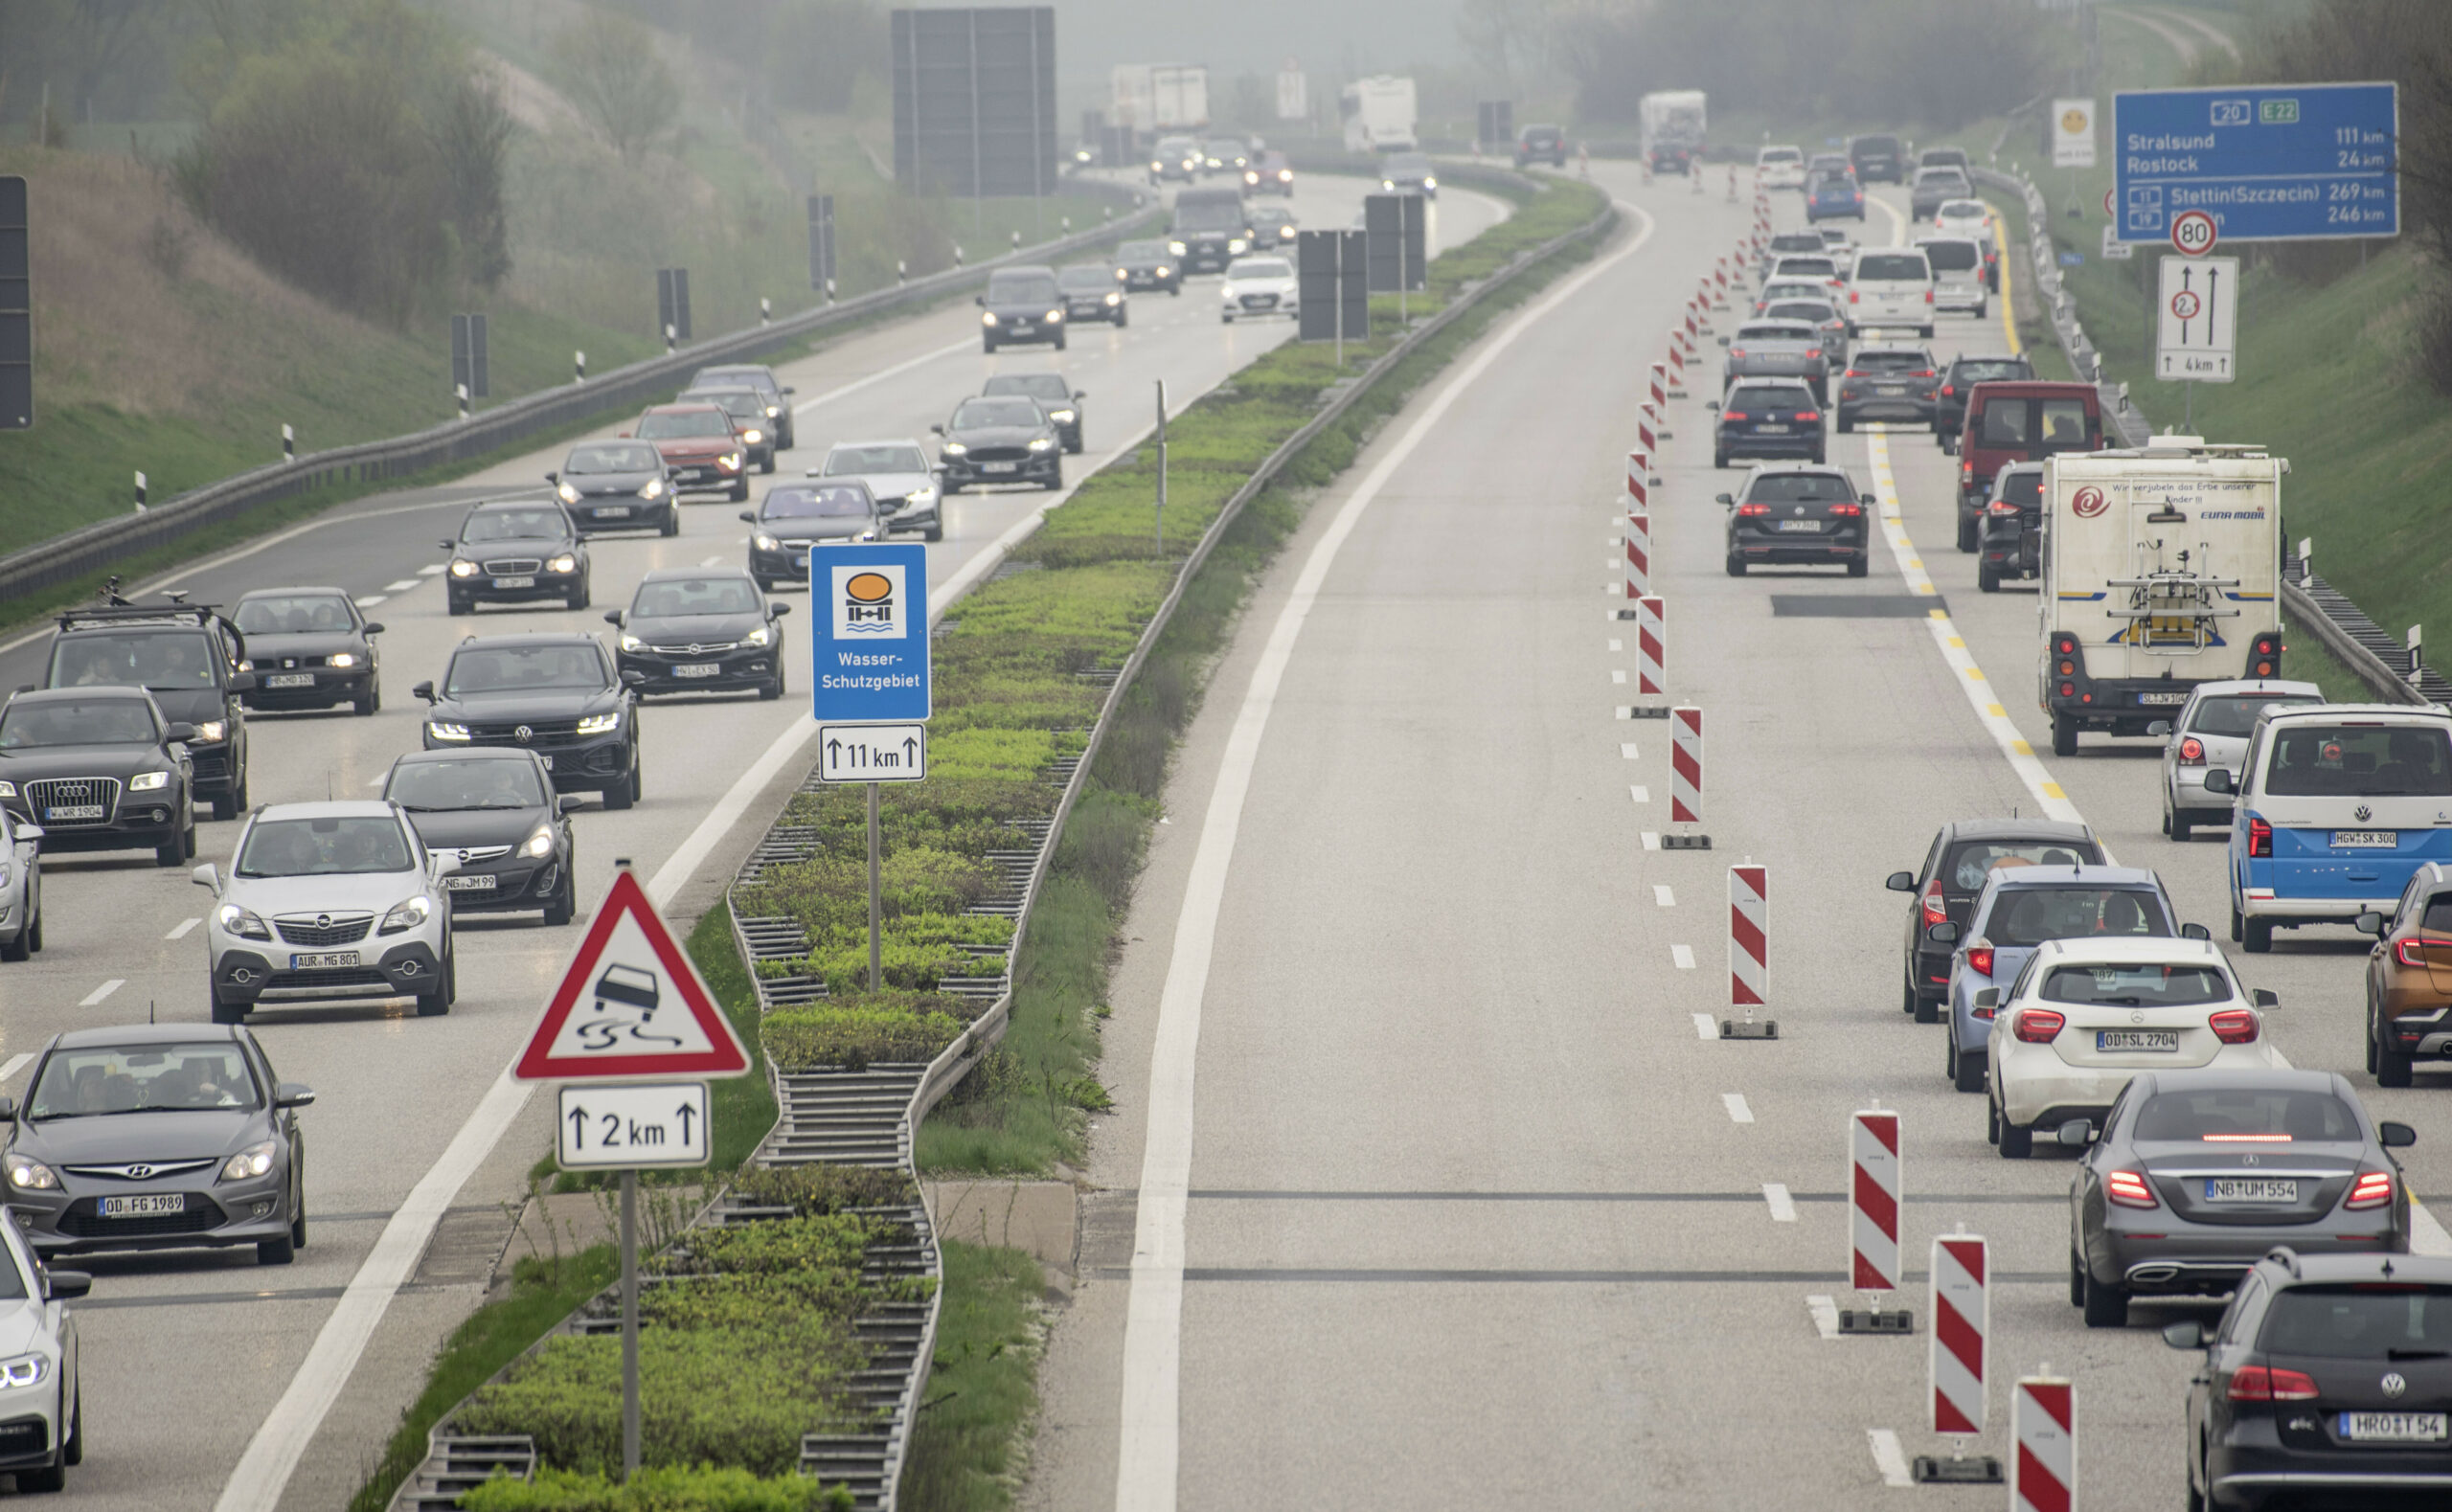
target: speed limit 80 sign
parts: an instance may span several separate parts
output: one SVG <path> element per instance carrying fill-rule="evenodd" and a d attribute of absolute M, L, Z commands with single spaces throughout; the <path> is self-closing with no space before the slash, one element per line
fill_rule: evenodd
<path fill-rule="evenodd" d="M 2174 216 L 2169 224 L 2169 238 L 2173 246 L 2184 256 L 2200 257 L 2212 251 L 2218 239 L 2218 229 L 2213 217 L 2204 211 L 2191 210 Z"/>

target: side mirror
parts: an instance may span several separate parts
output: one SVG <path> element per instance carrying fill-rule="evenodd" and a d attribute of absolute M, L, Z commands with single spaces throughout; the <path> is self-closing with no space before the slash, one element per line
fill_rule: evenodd
<path fill-rule="evenodd" d="M 2167 737 L 2172 733 L 2172 724 L 2167 720 L 2156 720 L 2149 724 L 2146 733 L 2150 736 Z"/>
<path fill-rule="evenodd" d="M 2277 1007 L 2280 1000 L 2277 993 L 2269 989 L 2252 989 L 2251 996 L 2252 1004 L 2259 1009 L 2269 1009 Z"/>
<path fill-rule="evenodd" d="M 1716 414 L 1719 411 L 1720 407 L 1719 401 L 1707 401 L 1707 410 Z"/>
<path fill-rule="evenodd" d="M 755 511 L 743 510 L 738 512 L 738 518 L 744 523 L 756 524 L 756 517 Z"/>
<path fill-rule="evenodd" d="M 1731 344 L 1731 339 L 1727 336 L 1721 336 L 1716 338 L 1716 344 L 1722 348 L 1728 348 Z"/>
<path fill-rule="evenodd" d="M 1087 395 L 1086 391 L 1077 390 L 1073 392 L 1072 397 L 1077 401 L 1086 399 Z"/>
<path fill-rule="evenodd" d="M 172 722 L 166 728 L 165 740 L 171 743 L 183 743 L 192 742 L 197 739 L 199 732 L 194 724 L 188 722 Z"/>
<path fill-rule="evenodd" d="M 422 681 L 413 685 L 411 691 L 413 696 L 430 704 L 436 702 L 435 685 L 430 681 Z"/>
<path fill-rule="evenodd" d="M 2167 1324 L 2161 1334 L 2168 1347 L 2177 1350 L 2197 1350 L 2205 1347 L 2207 1343 L 2203 1322 L 2194 1319 Z"/>
<path fill-rule="evenodd" d="M 548 471 L 543 474 L 544 481 L 550 484 L 556 484 L 559 480 L 557 471 Z"/>
<path fill-rule="evenodd" d="M 2386 932 L 2386 922 L 2383 915 L 2379 912 L 2370 911 L 2357 914 L 2353 927 L 2359 932 L 2380 937 Z"/>
<path fill-rule="evenodd" d="M 602 618 L 609 624 L 619 626 L 623 623 L 624 616 L 623 611 L 618 609 L 606 610 Z"/>
<path fill-rule="evenodd" d="M 361 631 L 363 635 L 371 637 L 384 633 L 385 627 L 383 623 L 378 621 L 371 621 L 363 625 Z"/>
<path fill-rule="evenodd" d="M 15 1105 L 13 1099 L 4 1096 L 0 1096 L 0 1121 L 13 1121 L 15 1115 Z"/>
<path fill-rule="evenodd" d="M 985 306 L 985 299 L 984 294 L 974 297 L 974 305 L 980 306 Z"/>
<path fill-rule="evenodd" d="M 556 797 L 555 808 L 557 815 L 566 815 L 576 811 L 586 803 L 583 796 L 576 794 L 562 794 Z"/>
<path fill-rule="evenodd" d="M 629 439 L 631 434 L 627 430 L 617 433 L 618 439 Z"/>
<path fill-rule="evenodd" d="M 1945 920 L 1929 927 L 1925 932 L 1927 940 L 1937 944 L 1955 945 L 1963 937 L 1963 927 L 1957 923 Z"/>
<path fill-rule="evenodd" d="M 2388 1148 L 2404 1148 L 2414 1145 L 2418 1140 L 2417 1131 L 2408 1124 L 2387 1120 L 2378 1124 L 2379 1143 Z"/>
<path fill-rule="evenodd" d="M 941 423 L 932 423 L 929 427 L 930 433 L 941 437 L 944 435 L 944 426 Z"/>
<path fill-rule="evenodd" d="M 446 538 L 438 542 L 440 549 L 448 552 L 455 550 L 457 544 L 453 539 Z"/>
<path fill-rule="evenodd" d="M 2233 774 L 2227 769 L 2211 769 L 2206 774 L 2203 786 L 2210 793 L 2229 795 L 2236 793 Z"/>
<path fill-rule="evenodd" d="M 1878 508 L 1877 496 L 1870 492 L 1860 494 L 1859 503 L 1863 508 Z"/>
<path fill-rule="evenodd" d="M 647 680 L 645 673 L 635 669 L 627 669 L 621 674 L 621 679 L 625 686 L 634 688 L 644 686 Z"/>
<path fill-rule="evenodd" d="M 241 671 L 231 674 L 228 681 L 228 689 L 233 692 L 245 692 L 254 690 L 258 685 L 257 675 L 250 671 Z"/>
<path fill-rule="evenodd" d="M 1915 890 L 1915 877 L 1913 872 L 1903 870 L 1891 873 L 1885 880 L 1886 889 L 1893 891 L 1911 892 Z"/>
<path fill-rule="evenodd" d="M 299 1082 L 281 1082 L 277 1089 L 275 1102 L 276 1108 L 291 1108 L 308 1106 L 315 1102 L 316 1095 L 312 1089 Z"/>
<path fill-rule="evenodd" d="M 793 610 L 790 603 L 778 600 L 770 600 L 769 605 L 770 612 L 774 615 L 779 617 L 788 615 Z"/>
<path fill-rule="evenodd" d="M 2065 1148 L 2083 1148 L 2093 1138 L 2092 1122 L 2084 1118 L 2075 1118 L 2062 1123 L 2055 1134 L 2056 1142 Z"/>
<path fill-rule="evenodd" d="M 46 1299 L 62 1300 L 82 1298 L 90 1293 L 93 1279 L 91 1274 L 83 1271 L 51 1270 L 46 1273 L 44 1288 Z"/>
<path fill-rule="evenodd" d="M 1723 492 L 1714 496 L 1715 502 L 1723 506 L 1731 506 L 1735 503 L 1732 494 Z"/>
<path fill-rule="evenodd" d="M 192 883 L 218 892 L 218 875 L 215 864 L 206 863 L 195 867 L 192 869 L 191 876 Z"/>
<path fill-rule="evenodd" d="M 2180 937 L 2197 940 L 2211 940 L 2210 932 L 2205 926 L 2191 922 L 2183 924 L 2180 929 Z"/>
<path fill-rule="evenodd" d="M 1974 996 L 1973 1006 L 1979 1009 L 1997 1009 L 2001 1004 L 2002 989 L 1998 987 L 1989 987 L 1977 990 Z"/>
<path fill-rule="evenodd" d="M 781 393 L 786 395 L 790 395 L 796 394 L 796 387 L 791 385 L 783 385 L 781 389 Z"/>
<path fill-rule="evenodd" d="M 20 823 L 15 827 L 15 834 L 20 843 L 30 844 L 38 842 L 45 838 L 46 832 L 40 825 L 30 823 Z"/>

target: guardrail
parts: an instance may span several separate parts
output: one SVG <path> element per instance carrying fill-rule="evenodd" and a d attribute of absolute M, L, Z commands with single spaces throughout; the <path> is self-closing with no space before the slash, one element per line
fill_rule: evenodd
<path fill-rule="evenodd" d="M 706 365 L 750 360 L 808 335 L 909 306 L 927 304 L 978 283 L 998 265 L 1041 260 L 1100 244 L 1147 222 L 1162 211 L 1147 190 L 1102 180 L 1076 179 L 1074 185 L 1132 203 L 1129 213 L 1078 233 L 708 340 L 555 389 L 539 391 L 410 435 L 307 453 L 291 462 L 275 462 L 193 489 L 141 511 L 102 521 L 0 557 L 0 605 L 32 592 L 108 568 L 132 553 L 163 546 L 253 508 L 333 483 L 380 483 L 497 451 L 505 445 L 604 413 L 647 402 Z"/>

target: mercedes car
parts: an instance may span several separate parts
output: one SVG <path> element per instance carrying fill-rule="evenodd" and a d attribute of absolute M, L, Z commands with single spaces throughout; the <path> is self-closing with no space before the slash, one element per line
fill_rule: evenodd
<path fill-rule="evenodd" d="M 0 1473 L 12 1476 L 18 1493 L 56 1493 L 65 1489 L 67 1469 L 82 1462 L 84 1447 L 79 1341 L 76 1320 L 63 1302 L 88 1295 L 92 1278 L 84 1272 L 45 1268 L 34 1255 L 15 1209 L 0 1209 L 0 1346 L 7 1349 L 5 1383 L 0 1381 Z"/>
<path fill-rule="evenodd" d="M 616 664 L 623 681 L 642 695 L 653 693 L 755 691 L 761 699 L 780 699 L 786 685 L 786 651 L 782 621 L 791 606 L 770 601 L 749 573 L 738 568 L 679 568 L 649 571 L 641 581 L 627 609 L 608 611 L 605 617 L 618 630 Z"/>
<path fill-rule="evenodd" d="M 458 535 L 439 543 L 450 555 L 444 578 L 447 614 L 470 615 L 480 603 L 523 603 L 553 599 L 575 611 L 590 606 L 591 561 L 586 542 L 558 502 L 478 504 L 464 519 Z"/>
<path fill-rule="evenodd" d="M 450 858 L 455 868 L 443 875 L 443 892 L 453 913 L 538 911 L 546 925 L 568 925 L 576 914 L 575 837 L 567 814 L 582 801 L 575 795 L 557 795 L 539 755 L 532 750 L 487 748 L 478 750 L 443 749 L 407 753 L 396 758 L 385 778 L 381 796 L 409 815 L 417 834 L 432 858 Z"/>
<path fill-rule="evenodd" d="M 927 542 L 942 540 L 944 525 L 937 478 L 922 446 L 911 440 L 837 441 L 830 447 L 822 464 L 808 475 L 813 478 L 860 482 L 869 491 L 883 513 L 888 532 L 919 531 Z"/>
<path fill-rule="evenodd" d="M 0 709 L 0 804 L 9 808 L 22 840 L 30 826 L 46 852 L 151 848 L 158 866 L 174 868 L 195 852 L 195 783 L 190 744 L 196 733 L 193 724 L 170 720 L 146 688 L 94 687 L 20 692 Z"/>

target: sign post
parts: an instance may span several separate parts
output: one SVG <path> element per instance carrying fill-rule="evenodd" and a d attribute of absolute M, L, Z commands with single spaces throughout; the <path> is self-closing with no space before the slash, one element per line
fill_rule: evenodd
<path fill-rule="evenodd" d="M 2192 435 L 2192 392 L 2195 381 L 2229 383 L 2236 378 L 2236 339 L 2239 260 L 2232 257 L 2164 257 L 2158 264 L 2156 377 L 2187 384 L 2186 422 Z"/>
<path fill-rule="evenodd" d="M 2397 236 L 2400 228 L 2396 172 L 2397 96 L 2395 84 L 2386 82 L 2221 87 L 2117 92 L 2112 104 L 2119 237 L 2125 241 L 2156 241 L 2175 233 L 2174 219 L 2192 210 L 2206 214 L 2225 240 L 2330 239 Z M 2206 246 L 2181 246 L 2191 255 L 2211 250 Z"/>

